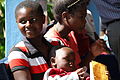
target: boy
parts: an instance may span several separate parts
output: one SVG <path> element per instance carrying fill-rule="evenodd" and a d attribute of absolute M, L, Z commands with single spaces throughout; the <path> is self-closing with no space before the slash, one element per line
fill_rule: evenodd
<path fill-rule="evenodd" d="M 24 37 L 24 39 L 15 45 L 12 49 L 8 57 L 9 64 L 12 72 L 13 72 L 13 77 L 14 75 L 15 80 L 42 80 L 43 78 L 44 73 L 48 68 L 49 67 L 47 63 L 48 62 L 47 57 L 48 59 L 48 54 L 49 50 L 51 47 L 51 45 L 44 39 L 43 34 L 43 25 L 45 21 L 45 18 L 42 7 L 41 6 L 38 2 L 34 1 L 23 1 L 17 6 L 15 11 L 16 21 L 19 29 L 23 35 Z"/>
<path fill-rule="evenodd" d="M 75 60 L 74 62 L 75 58 L 75 55 L 72 49 L 68 47 L 64 46 L 56 46 L 52 48 L 50 53 L 49 54 L 50 60 L 50 64 L 52 68 L 48 69 L 44 75 L 44 80 L 54 80 L 52 79 L 59 80 L 57 79 L 64 80 L 69 80 L 67 79 L 72 80 L 70 79 L 75 80 L 79 80 L 79 78 L 83 80 L 84 79 L 88 76 L 90 76 L 86 73 L 87 69 L 86 67 L 81 68 L 76 70 L 75 65 Z M 86 79 L 88 80 L 88 78 Z"/>

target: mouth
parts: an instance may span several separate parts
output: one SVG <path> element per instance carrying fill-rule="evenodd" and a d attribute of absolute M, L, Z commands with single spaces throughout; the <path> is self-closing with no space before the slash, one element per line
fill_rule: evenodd
<path fill-rule="evenodd" d="M 30 37 L 33 33 L 32 30 L 28 29 L 25 29 L 25 32 L 27 36 L 29 35 Z"/>
<path fill-rule="evenodd" d="M 26 33 L 28 33 L 32 32 L 32 30 L 27 28 L 25 28 Z"/>

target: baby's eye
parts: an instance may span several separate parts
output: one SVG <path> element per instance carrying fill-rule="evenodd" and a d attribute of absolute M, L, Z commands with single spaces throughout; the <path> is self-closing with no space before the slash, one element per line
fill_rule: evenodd
<path fill-rule="evenodd" d="M 28 21 L 22 20 L 18 23 L 24 24 Z"/>

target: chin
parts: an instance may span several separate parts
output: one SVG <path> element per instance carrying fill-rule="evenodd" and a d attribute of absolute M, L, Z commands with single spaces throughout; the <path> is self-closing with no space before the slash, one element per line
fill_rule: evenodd
<path fill-rule="evenodd" d="M 82 30 L 80 29 L 74 31 L 77 33 L 82 32 Z"/>
<path fill-rule="evenodd" d="M 65 70 L 68 72 L 72 72 L 76 70 L 72 68 Z"/>
<path fill-rule="evenodd" d="M 35 36 L 30 35 L 26 35 L 27 38 L 34 38 Z"/>
<path fill-rule="evenodd" d="M 25 36 L 30 39 L 30 38 L 34 38 L 35 37 Z"/>

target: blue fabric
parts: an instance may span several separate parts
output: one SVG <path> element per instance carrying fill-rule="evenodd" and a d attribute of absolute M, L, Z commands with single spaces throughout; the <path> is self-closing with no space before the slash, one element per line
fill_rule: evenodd
<path fill-rule="evenodd" d="M 99 13 L 95 5 L 92 1 L 93 0 L 90 0 L 88 7 L 87 5 L 88 10 L 90 10 L 92 14 L 95 26 L 96 32 L 99 36 L 100 32 L 100 24 Z"/>
<path fill-rule="evenodd" d="M 7 61 L 8 59 L 8 57 L 6 57 L 2 59 L 1 58 L 0 63 L 3 63 Z"/>
<path fill-rule="evenodd" d="M 103 23 L 106 23 L 111 21 L 115 19 L 120 19 L 120 0 L 90 0 L 94 2 L 97 8 L 100 13 L 101 18 Z"/>
<path fill-rule="evenodd" d="M 14 15 L 15 8 L 18 4 L 19 3 L 24 0 L 6 0 L 6 15 L 5 13 L 6 19 L 4 20 L 6 20 L 5 24 L 6 24 L 5 30 L 6 28 L 6 33 L 5 48 L 5 56 L 8 56 L 10 50 L 16 43 L 20 41 L 22 36 L 18 28 L 17 27 L 16 21 L 15 18 L 15 13 Z"/>

